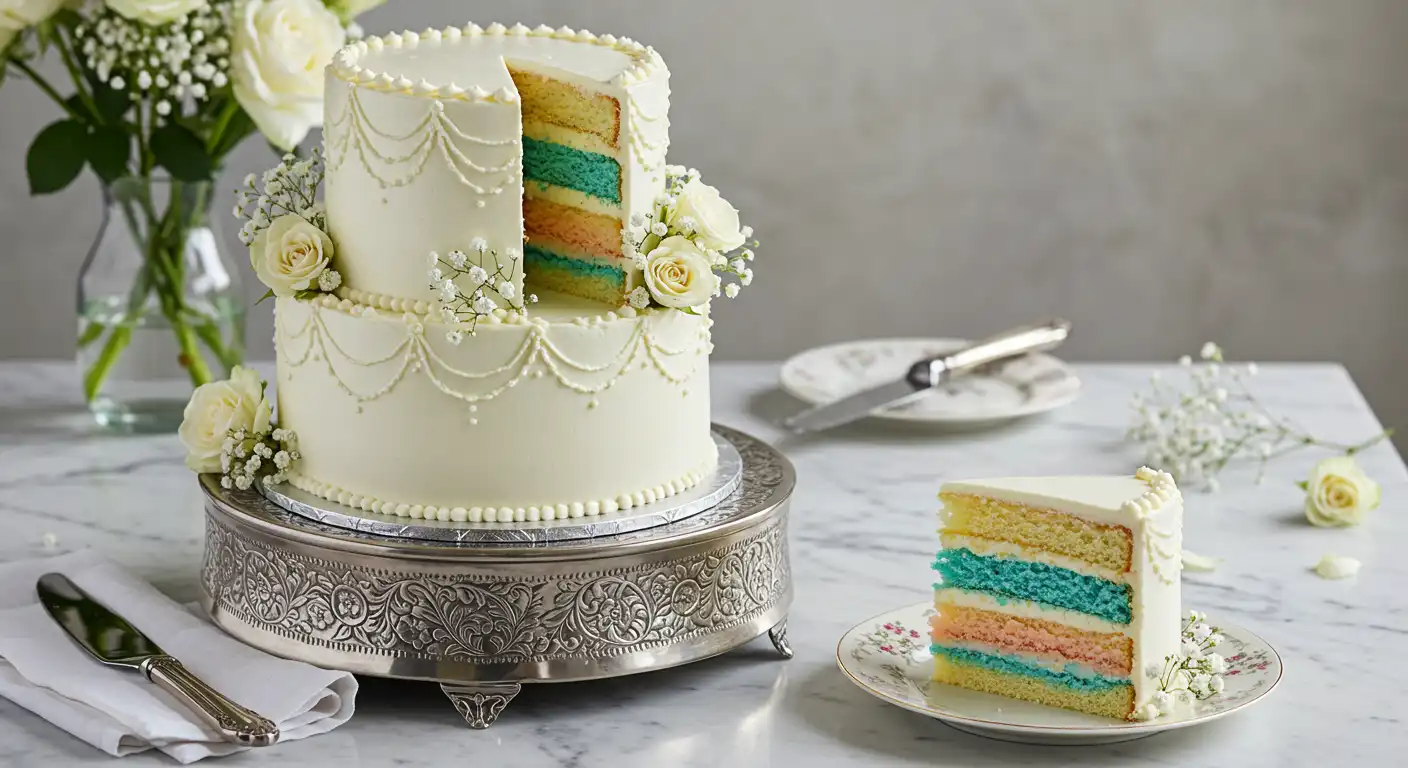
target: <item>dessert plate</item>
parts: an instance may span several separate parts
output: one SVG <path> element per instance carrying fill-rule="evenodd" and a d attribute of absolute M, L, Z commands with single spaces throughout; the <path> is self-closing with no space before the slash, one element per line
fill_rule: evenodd
<path fill-rule="evenodd" d="M 1212 617 L 1209 622 L 1220 627 L 1226 639 L 1218 649 L 1228 660 L 1223 693 L 1178 709 L 1174 714 L 1143 722 L 1124 722 L 973 691 L 931 681 L 932 663 L 928 647 L 928 619 L 933 607 L 927 602 L 889 611 L 855 626 L 842 637 L 837 648 L 837 661 L 843 673 L 863 690 L 894 705 L 935 718 L 959 730 L 993 739 L 1034 744 L 1085 745 L 1123 742 L 1215 720 L 1256 703 L 1277 687 L 1284 669 L 1280 657 L 1268 643 L 1247 630 Z"/>
<path fill-rule="evenodd" d="M 1079 393 L 1080 383 L 1072 368 L 1058 359 L 1044 353 L 1033 353 L 986 367 L 936 387 L 926 395 L 894 407 L 877 410 L 871 417 L 889 420 L 974 427 L 1004 421 L 1051 410 L 1072 402 Z M 794 396 L 813 405 L 831 402 L 871 387 L 902 378 L 916 360 L 958 350 L 970 343 L 957 338 L 915 339 L 863 340 L 815 348 L 794 356 L 783 365 L 780 376 L 781 388 Z"/>

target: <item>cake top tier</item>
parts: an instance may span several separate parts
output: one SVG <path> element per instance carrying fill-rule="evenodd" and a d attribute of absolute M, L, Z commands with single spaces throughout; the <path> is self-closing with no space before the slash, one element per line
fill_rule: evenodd
<path fill-rule="evenodd" d="M 368 37 L 343 48 L 334 59 L 331 72 L 339 79 L 370 89 L 450 100 L 516 102 L 518 93 L 503 63 L 508 62 L 622 87 L 648 79 L 665 65 L 654 50 L 630 39 L 562 28 L 491 25 L 487 27 L 471 24 L 464 26 Z"/>

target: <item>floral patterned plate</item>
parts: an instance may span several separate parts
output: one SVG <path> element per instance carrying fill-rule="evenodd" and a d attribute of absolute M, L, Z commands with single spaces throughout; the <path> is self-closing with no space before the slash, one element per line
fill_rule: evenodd
<path fill-rule="evenodd" d="M 1273 690 L 1282 678 L 1283 664 L 1274 648 L 1243 628 L 1211 618 L 1226 638 L 1218 650 L 1227 657 L 1226 687 L 1221 694 L 1179 709 L 1174 714 L 1146 722 L 1123 722 L 967 690 L 930 681 L 932 667 L 927 630 L 931 604 L 922 603 L 884 613 L 853 627 L 839 641 L 836 658 L 843 673 L 865 691 L 891 704 L 938 719 L 955 728 L 979 736 L 1014 742 L 1071 745 L 1115 743 L 1141 738 L 1155 733 L 1205 723 L 1248 707 Z"/>
<path fill-rule="evenodd" d="M 1051 355 L 1035 353 L 990 365 L 932 390 L 928 395 L 892 408 L 877 410 L 872 418 L 970 427 L 991 424 L 1055 409 L 1076 399 L 1081 383 L 1069 366 Z M 790 358 L 781 369 L 780 384 L 785 391 L 813 405 L 826 403 L 899 378 L 918 360 L 959 349 L 970 343 L 956 338 L 871 340 L 848 342 L 812 349 Z"/>

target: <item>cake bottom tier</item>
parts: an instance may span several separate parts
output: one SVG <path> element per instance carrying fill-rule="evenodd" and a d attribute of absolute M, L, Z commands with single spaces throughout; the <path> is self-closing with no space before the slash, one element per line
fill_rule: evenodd
<path fill-rule="evenodd" d="M 718 458 L 710 433 L 707 357 L 710 351 L 709 318 L 676 312 L 616 313 L 572 298 L 546 297 L 528 319 L 510 317 L 481 320 L 474 334 L 455 343 L 446 336 L 450 328 L 426 314 L 375 309 L 347 300 L 328 297 L 311 300 L 279 299 L 276 306 L 277 390 L 279 425 L 296 431 L 301 458 L 289 478 L 296 487 L 339 503 L 391 516 L 476 518 L 491 521 L 605 514 L 670 496 L 695 485 L 712 471 Z"/>
<path fill-rule="evenodd" d="M 1134 689 L 1132 684 L 1093 684 L 1088 681 L 1081 681 L 1066 673 L 1048 672 L 1037 666 L 1028 667 L 999 656 L 977 653 L 936 645 L 933 649 L 934 681 L 954 685 L 968 689 L 1113 718 L 1126 719 L 1134 709 Z"/>

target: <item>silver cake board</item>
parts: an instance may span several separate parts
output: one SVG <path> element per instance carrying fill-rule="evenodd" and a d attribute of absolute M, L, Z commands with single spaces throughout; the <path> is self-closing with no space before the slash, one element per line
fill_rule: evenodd
<path fill-rule="evenodd" d="M 327 500 L 284 483 L 261 487 L 264 496 L 285 510 L 321 523 L 383 536 L 449 542 L 517 543 L 562 541 L 613 535 L 672 523 L 711 509 L 732 494 L 741 482 L 743 466 L 742 458 L 733 444 L 718 434 L 713 434 L 718 456 L 716 469 L 695 486 L 671 497 L 610 513 L 550 520 L 506 522 L 478 522 L 417 519 L 380 514 Z"/>
<path fill-rule="evenodd" d="M 389 536 L 334 526 L 289 512 L 255 491 L 222 490 L 215 475 L 201 476 L 207 524 L 200 601 L 214 622 L 230 635 L 273 654 L 362 675 L 437 681 L 471 728 L 487 728 L 525 684 L 599 679 L 662 669 L 724 653 L 766 633 L 782 657 L 790 659 L 785 617 L 792 595 L 786 523 L 796 475 L 787 459 L 762 441 L 717 425 L 714 430 L 741 458 L 738 487 L 712 507 L 676 521 L 607 536 L 561 540 L 445 541 Z"/>

